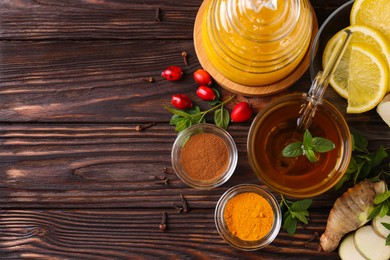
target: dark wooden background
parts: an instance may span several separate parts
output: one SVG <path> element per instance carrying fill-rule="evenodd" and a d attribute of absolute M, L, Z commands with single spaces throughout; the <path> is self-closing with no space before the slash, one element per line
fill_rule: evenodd
<path fill-rule="evenodd" d="M 224 185 L 211 191 L 200 191 L 187 187 L 172 173 L 170 151 L 177 132 L 168 123 L 171 115 L 161 107 L 169 103 L 172 93 L 186 93 L 201 105 L 195 94 L 196 87 L 191 73 L 200 67 L 195 54 L 192 36 L 194 22 L 201 0 L 184 1 L 178 0 L 0 0 L 0 259 L 94 259 L 157 258 L 215 258 L 300 259 L 337 258 L 337 253 L 317 252 L 318 239 L 311 240 L 316 232 L 321 234 L 324 230 L 328 213 L 335 199 L 341 192 L 330 191 L 314 199 L 309 226 L 299 226 L 296 235 L 292 236 L 282 231 L 270 246 L 256 252 L 242 252 L 231 247 L 220 238 L 214 226 L 213 215 L 217 200 L 228 188 L 241 183 L 260 183 L 249 168 L 246 150 L 246 141 L 250 122 L 231 125 L 229 129 L 239 149 L 239 162 L 234 176 Z M 346 115 L 349 125 L 367 134 L 373 148 L 381 145 L 390 146 L 390 130 L 374 111 L 358 115 Z M 275 97 L 291 92 L 307 91 L 311 82 L 307 72 L 293 87 L 283 93 L 263 98 L 247 98 L 238 96 L 234 102 L 247 99 L 258 110 Z M 320 25 L 334 9 L 348 0 L 312 0 Z M 158 76 L 167 65 L 180 65 L 185 71 L 184 78 L 178 82 L 169 82 Z M 171 205 L 180 203 L 180 194 L 184 195 L 191 210 L 186 214 L 179 214 Z M 345 111 L 346 102 L 329 89 L 327 96 L 341 111 Z M 158 229 L 163 211 L 168 212 L 168 229 L 164 233 Z M 141 132 L 134 131 L 136 125 L 157 122 L 155 126 Z M 155 176 L 165 175 L 169 180 L 168 186 L 155 184 Z M 189 66 L 184 66 L 181 55 L 182 50 L 189 54 Z M 155 22 L 156 7 L 161 9 L 161 22 Z M 147 83 L 139 78 L 153 76 L 157 82 Z M 165 166 L 169 172 L 162 173 Z"/>

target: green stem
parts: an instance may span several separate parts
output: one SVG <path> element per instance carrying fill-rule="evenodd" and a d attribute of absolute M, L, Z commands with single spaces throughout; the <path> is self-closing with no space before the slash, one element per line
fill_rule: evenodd
<path fill-rule="evenodd" d="M 281 193 L 281 197 L 282 201 L 281 201 L 287 208 L 290 213 L 292 212 L 287 202 L 282 194 Z"/>
<path fill-rule="evenodd" d="M 235 96 L 235 95 L 232 96 L 228 98 L 228 99 L 213 107 L 205 111 L 201 112 L 201 114 L 205 114 L 204 115 L 214 110 L 215 110 L 220 107 L 232 100 Z"/>

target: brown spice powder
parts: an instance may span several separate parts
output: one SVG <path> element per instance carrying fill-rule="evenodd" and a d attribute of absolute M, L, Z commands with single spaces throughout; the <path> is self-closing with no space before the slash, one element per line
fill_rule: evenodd
<path fill-rule="evenodd" d="M 227 169 L 229 162 L 229 153 L 228 148 L 224 141 L 219 137 L 210 133 L 202 133 L 191 136 L 181 151 L 181 164 L 188 175 L 194 179 L 203 180 L 212 180 L 222 175 Z"/>

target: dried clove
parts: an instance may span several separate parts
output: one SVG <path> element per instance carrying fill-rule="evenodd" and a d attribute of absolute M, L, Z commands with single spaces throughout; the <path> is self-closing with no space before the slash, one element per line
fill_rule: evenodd
<path fill-rule="evenodd" d="M 182 194 L 180 194 L 181 200 L 183 207 L 183 211 L 184 213 L 188 213 L 189 211 L 189 209 L 188 204 L 186 200 Z"/>
<path fill-rule="evenodd" d="M 305 242 L 308 243 L 313 241 L 319 237 L 319 233 L 318 232 L 314 232 L 310 239 Z"/>
<path fill-rule="evenodd" d="M 141 78 L 141 80 L 146 82 L 151 83 L 155 82 L 154 78 L 152 77 L 144 77 L 146 78 Z"/>
<path fill-rule="evenodd" d="M 177 210 L 178 213 L 188 213 L 190 210 L 188 204 L 186 200 L 182 194 L 180 194 L 181 204 L 180 206 L 176 205 L 173 203 L 172 202 L 172 207 Z"/>
<path fill-rule="evenodd" d="M 167 177 L 163 176 L 155 176 L 154 179 L 157 180 L 153 183 L 158 184 L 162 184 L 166 186 L 168 186 L 168 183 L 169 179 Z"/>
<path fill-rule="evenodd" d="M 172 203 L 172 207 L 177 210 L 177 213 L 181 213 L 183 210 L 183 208 L 174 204 L 175 203 Z"/>
<path fill-rule="evenodd" d="M 318 249 L 318 243 L 312 242 L 315 240 L 319 238 L 319 234 L 318 232 L 314 232 L 314 233 L 309 240 L 305 241 L 304 247 L 305 246 L 306 248 L 317 249 Z"/>
<path fill-rule="evenodd" d="M 162 173 L 167 174 L 174 175 L 174 172 L 170 171 L 167 167 L 163 167 L 162 172 Z"/>
<path fill-rule="evenodd" d="M 186 66 L 189 65 L 188 61 L 188 57 L 186 56 L 188 56 L 186 52 L 184 50 L 181 54 L 181 55 L 183 58 L 184 63 Z"/>
<path fill-rule="evenodd" d="M 156 14 L 154 20 L 154 21 L 159 22 L 161 21 L 160 16 L 160 8 L 156 8 Z"/>
<path fill-rule="evenodd" d="M 150 123 L 141 125 L 137 125 L 135 128 L 135 130 L 139 132 L 151 127 L 157 124 L 156 122 L 154 122 Z"/>
<path fill-rule="evenodd" d="M 167 218 L 167 213 L 165 212 L 162 213 L 162 218 L 161 222 L 159 226 L 159 228 L 161 231 L 165 231 L 167 228 L 166 220 Z"/>

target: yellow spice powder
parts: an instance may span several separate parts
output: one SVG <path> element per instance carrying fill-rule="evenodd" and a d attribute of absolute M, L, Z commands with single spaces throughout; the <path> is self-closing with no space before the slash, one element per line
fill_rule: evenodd
<path fill-rule="evenodd" d="M 272 227 L 274 219 L 274 214 L 268 201 L 258 194 L 251 192 L 244 193 L 241 193 L 229 200 L 226 205 L 224 212 L 224 220 L 230 232 L 235 236 L 246 241 L 254 241 L 262 238 L 269 233 Z"/>

